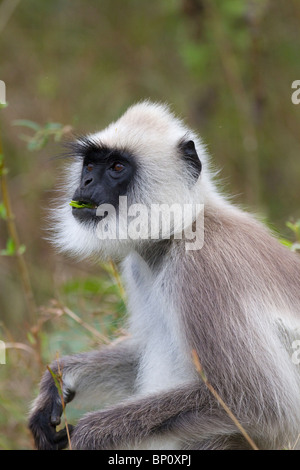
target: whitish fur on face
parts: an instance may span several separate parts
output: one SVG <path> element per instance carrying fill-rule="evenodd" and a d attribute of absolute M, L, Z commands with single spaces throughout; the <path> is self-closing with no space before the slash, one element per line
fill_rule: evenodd
<path fill-rule="evenodd" d="M 130 107 L 121 118 L 111 124 L 104 130 L 87 136 L 88 140 L 94 143 L 116 149 L 125 150 L 131 153 L 136 159 L 138 176 L 128 192 L 128 206 L 134 203 L 145 204 L 148 208 L 152 204 L 195 204 L 208 203 L 210 198 L 216 198 L 221 199 L 210 180 L 207 157 L 204 147 L 199 138 L 171 113 L 167 106 L 146 101 Z M 79 184 L 82 166 L 82 161 L 74 161 L 66 170 L 66 174 L 63 180 L 64 196 L 59 206 L 53 209 L 52 226 L 54 234 L 52 238 L 55 244 L 60 250 L 81 258 L 96 256 L 105 259 L 109 257 L 120 258 L 124 257 L 136 242 L 129 240 L 113 240 L 113 234 L 108 231 L 105 240 L 98 238 L 94 224 L 84 224 L 79 222 L 73 217 L 71 208 L 69 204 L 75 191 Z M 194 141 L 197 153 L 202 165 L 202 170 L 198 181 L 188 184 L 192 178 L 188 171 L 186 163 L 180 154 L 178 146 L 182 139 Z"/>

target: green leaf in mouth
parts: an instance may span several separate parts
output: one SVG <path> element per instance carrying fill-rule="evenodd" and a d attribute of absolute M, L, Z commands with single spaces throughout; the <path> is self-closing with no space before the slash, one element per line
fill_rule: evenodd
<path fill-rule="evenodd" d="M 73 207 L 81 209 L 82 208 L 88 208 L 95 209 L 98 207 L 95 204 L 91 203 L 86 203 L 82 201 L 73 201 L 73 199 L 70 203 L 70 206 Z"/>

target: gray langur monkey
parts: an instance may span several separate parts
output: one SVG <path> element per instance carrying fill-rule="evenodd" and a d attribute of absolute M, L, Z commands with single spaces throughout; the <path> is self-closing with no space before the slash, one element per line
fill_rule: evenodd
<path fill-rule="evenodd" d="M 249 449 L 250 445 L 206 386 L 196 369 L 190 352 L 195 351 L 210 383 L 219 394 L 259 449 L 277 449 L 294 444 L 300 429 L 300 367 L 292 359 L 294 341 L 300 338 L 300 257 L 286 248 L 254 217 L 232 204 L 217 188 L 212 178 L 207 155 L 201 140 L 163 105 L 145 101 L 132 106 L 122 117 L 102 131 L 79 139 L 73 145 L 73 159 L 63 179 L 65 198 L 54 211 L 54 242 L 59 249 L 81 258 L 92 257 L 119 260 L 128 296 L 128 338 L 99 350 L 60 358 L 65 403 L 75 400 L 90 406 L 99 404 L 99 409 L 85 414 L 71 430 L 72 449 Z M 119 239 L 110 235 L 111 214 L 97 215 L 97 207 L 108 203 L 118 210 L 119 196 L 127 196 L 128 205 L 138 203 L 150 208 L 150 204 L 204 203 L 204 244 L 200 250 L 186 250 L 185 237 L 159 237 L 152 239 Z M 55 431 L 62 414 L 61 400 L 52 377 L 47 370 L 41 381 L 40 393 L 34 402 L 30 413 L 29 424 L 37 449 L 60 449 L 67 446 L 66 430 Z M 99 236 L 98 225 L 102 220 L 108 236 Z M 69 207 L 70 200 L 79 201 L 85 207 Z M 58 366 L 55 360 L 50 368 L 55 372 Z"/>

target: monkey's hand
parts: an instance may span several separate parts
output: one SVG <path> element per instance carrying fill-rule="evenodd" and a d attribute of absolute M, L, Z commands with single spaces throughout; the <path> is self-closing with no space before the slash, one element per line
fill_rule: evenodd
<path fill-rule="evenodd" d="M 41 382 L 40 393 L 34 403 L 29 419 L 29 428 L 33 435 L 36 448 L 39 450 L 59 450 L 68 446 L 68 437 L 66 428 L 63 429 L 57 432 L 55 427 L 60 424 L 63 411 L 63 404 L 65 405 L 71 401 L 75 396 L 75 392 L 68 390 L 63 390 L 63 401 L 60 395 L 52 374 L 47 370 L 43 377 Z M 51 370 L 54 375 L 57 374 L 57 367 L 55 364 Z M 71 435 L 74 426 L 69 425 L 68 429 Z"/>

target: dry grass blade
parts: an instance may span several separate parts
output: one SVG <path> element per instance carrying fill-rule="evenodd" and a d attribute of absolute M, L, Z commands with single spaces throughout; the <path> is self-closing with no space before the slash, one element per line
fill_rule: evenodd
<path fill-rule="evenodd" d="M 245 438 L 251 446 L 253 450 L 259 450 L 255 443 L 250 437 L 238 420 L 234 415 L 229 408 L 225 403 L 217 392 L 209 382 L 204 372 L 198 356 L 196 351 L 192 349 L 192 356 L 196 369 L 206 386 L 216 399 L 223 408 L 234 423 Z"/>
<path fill-rule="evenodd" d="M 22 283 L 30 321 L 32 325 L 36 323 L 37 311 L 30 279 L 28 269 L 24 259 L 23 253 L 21 249 L 21 245 L 18 234 L 14 215 L 12 209 L 6 176 L 7 174 L 7 168 L 5 167 L 1 135 L 0 136 L 0 182 L 2 198 L 6 213 L 6 221 L 8 233 L 12 240 L 15 248 L 15 253 L 18 263 L 20 275 L 20 279 Z"/>
<path fill-rule="evenodd" d="M 74 312 L 66 306 L 62 305 L 56 300 L 52 300 L 51 306 L 47 308 L 43 307 L 39 310 L 45 315 L 54 315 L 59 317 L 63 315 L 67 315 L 68 316 L 85 329 L 89 331 L 92 335 L 99 339 L 102 343 L 106 344 L 110 344 L 110 340 L 106 336 L 102 334 L 95 328 L 87 323 L 80 317 Z M 46 318 L 42 321 L 47 321 L 48 318 Z"/>
<path fill-rule="evenodd" d="M 292 448 L 292 450 L 296 450 L 297 447 L 299 442 L 300 442 L 300 433 L 299 433 L 295 442 Z"/>
<path fill-rule="evenodd" d="M 35 350 L 26 344 L 18 342 L 6 342 L 5 345 L 6 349 L 17 349 L 25 351 L 29 353 L 30 354 L 35 354 Z"/>
<path fill-rule="evenodd" d="M 111 259 L 109 262 L 109 264 L 111 268 L 112 274 L 117 284 L 119 289 L 120 295 L 124 303 L 126 303 L 126 295 L 125 290 L 122 283 L 118 270 L 115 264 Z"/>
<path fill-rule="evenodd" d="M 109 344 L 110 342 L 108 338 L 107 338 L 103 335 L 97 330 L 96 329 L 85 322 L 76 314 L 67 307 L 62 307 L 62 309 L 63 313 L 70 317 L 84 328 L 94 335 L 96 337 L 101 340 L 102 343 Z"/>
<path fill-rule="evenodd" d="M 65 404 L 63 396 L 63 383 L 62 374 L 59 362 L 59 358 L 57 354 L 57 360 L 58 372 L 57 374 L 53 372 L 49 366 L 47 366 L 47 368 L 53 378 L 60 397 L 62 405 L 63 413 L 65 424 L 67 435 L 68 440 L 69 450 L 73 450 L 72 449 L 70 434 L 68 423 L 65 410 Z"/>
<path fill-rule="evenodd" d="M 69 449 L 72 450 L 69 428 L 66 415 L 65 409 L 65 405 L 63 395 L 63 391 L 61 394 L 62 405 L 63 407 L 63 412 L 65 423 L 67 435 L 68 439 Z M 60 367 L 58 354 L 57 356 L 57 361 L 58 367 L 59 377 L 61 389 L 62 391 L 63 389 L 62 373 Z"/>

